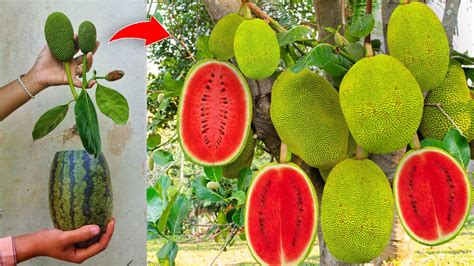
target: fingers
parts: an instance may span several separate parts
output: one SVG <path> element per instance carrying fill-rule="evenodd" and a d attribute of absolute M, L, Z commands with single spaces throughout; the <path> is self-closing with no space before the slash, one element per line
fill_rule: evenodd
<path fill-rule="evenodd" d="M 72 244 L 85 241 L 90 239 L 99 234 L 100 230 L 100 228 L 96 225 L 87 225 L 78 229 L 70 231 L 67 231 L 63 232 L 65 241 L 68 243 L 66 244 Z"/>
<path fill-rule="evenodd" d="M 115 223 L 115 218 L 112 218 L 107 227 L 106 231 L 102 236 L 98 242 L 84 249 L 77 249 L 76 252 L 76 259 L 79 261 L 83 261 L 101 252 L 106 249 L 110 241 L 114 231 Z"/>

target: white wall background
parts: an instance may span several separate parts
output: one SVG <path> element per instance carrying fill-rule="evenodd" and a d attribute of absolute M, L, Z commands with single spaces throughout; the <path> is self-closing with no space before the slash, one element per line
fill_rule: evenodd
<path fill-rule="evenodd" d="M 31 1 L 17 0 L 1 0 L 0 17 L 0 85 L 4 85 L 29 70 L 45 43 L 43 32 L 44 22 L 51 12 L 62 11 L 70 17 L 76 32 L 79 25 L 83 20 L 90 20 L 95 23 L 101 45 L 94 59 L 94 67 L 100 73 L 104 74 L 113 69 L 123 69 L 126 76 L 118 82 L 110 83 L 111 87 L 118 89 L 128 99 L 131 113 L 129 123 L 125 126 L 116 126 L 99 112 L 99 121 L 101 128 L 102 148 L 108 160 L 112 176 L 114 199 L 114 215 L 117 219 L 115 233 L 107 250 L 86 262 L 85 265 L 146 265 L 146 198 L 145 193 L 146 163 L 146 52 L 143 42 L 134 40 L 118 41 L 107 45 L 108 39 L 118 30 L 128 24 L 144 20 L 146 12 L 146 0 L 97 0 L 93 1 L 75 0 L 60 1 L 42 0 Z M 78 136 L 65 140 L 65 132 L 74 125 L 74 117 L 71 111 L 58 129 L 43 139 L 33 142 L 31 135 L 34 124 L 41 114 L 53 107 L 64 103 L 71 98 L 68 86 L 62 86 L 45 90 L 22 108 L 0 123 L 0 209 L 4 210 L 0 222 L 0 236 L 17 235 L 52 227 L 49 214 L 48 199 L 48 178 L 51 161 L 56 151 L 70 149 L 83 149 Z M 24 265 L 65 265 L 65 263 L 46 258 L 36 258 Z"/>

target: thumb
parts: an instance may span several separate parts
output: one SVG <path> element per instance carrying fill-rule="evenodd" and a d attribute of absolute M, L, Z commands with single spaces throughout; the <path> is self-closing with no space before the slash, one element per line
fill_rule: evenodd
<path fill-rule="evenodd" d="M 87 225 L 78 229 L 70 231 L 66 231 L 65 233 L 66 235 L 65 239 L 70 243 L 76 243 L 85 241 L 90 239 L 96 236 L 100 232 L 100 228 L 96 225 Z"/>

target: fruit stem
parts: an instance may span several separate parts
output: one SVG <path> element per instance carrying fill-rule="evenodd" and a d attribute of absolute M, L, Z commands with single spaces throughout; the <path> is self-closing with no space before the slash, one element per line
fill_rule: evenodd
<path fill-rule="evenodd" d="M 266 13 L 254 4 L 255 3 L 248 2 L 247 5 L 256 15 L 262 19 L 267 20 L 270 25 L 273 29 L 279 33 L 281 32 L 285 32 L 288 31 L 275 20 L 272 18 Z"/>
<path fill-rule="evenodd" d="M 416 132 L 413 137 L 413 145 L 416 150 L 421 149 L 421 144 L 417 134 Z"/>
<path fill-rule="evenodd" d="M 445 112 L 446 111 L 442 108 L 442 104 L 440 103 L 425 103 L 424 106 L 434 107 L 438 108 L 449 121 L 453 126 L 456 129 L 462 134 L 463 134 L 459 127 L 457 125 L 454 121 L 449 115 L 449 114 Z"/>
<path fill-rule="evenodd" d="M 280 163 L 287 163 L 287 159 L 288 149 L 286 144 L 282 142 L 281 141 L 280 152 L 280 160 L 279 158 Z"/>
<path fill-rule="evenodd" d="M 373 47 L 372 49 L 371 40 L 371 34 L 369 33 L 365 38 L 364 42 L 364 46 L 366 51 L 366 57 L 370 57 L 374 56 Z M 368 15 L 372 14 L 372 0 L 366 0 L 366 14 Z"/>
<path fill-rule="evenodd" d="M 74 98 L 74 100 L 77 100 L 78 96 L 78 95 L 74 87 L 73 81 L 72 80 L 72 76 L 70 68 L 69 62 L 65 62 L 62 64 L 64 64 L 67 77 L 68 82 L 70 87 L 71 92 Z"/>
<path fill-rule="evenodd" d="M 82 59 L 82 72 L 83 85 L 82 87 L 84 91 L 87 87 L 88 88 L 87 73 L 87 56 L 88 55 L 84 54 Z"/>
<path fill-rule="evenodd" d="M 363 148 L 361 146 L 357 145 L 356 150 L 356 160 L 362 160 L 363 158 Z"/>
<path fill-rule="evenodd" d="M 249 7 L 248 6 L 247 1 L 243 0 L 245 1 L 242 1 L 242 4 L 238 12 L 238 14 L 246 19 L 252 19 L 253 17 L 252 13 Z"/>
<path fill-rule="evenodd" d="M 290 66 L 294 65 L 294 61 L 289 52 L 289 47 L 285 47 L 287 48 L 281 50 L 282 58 L 287 68 L 292 67 Z"/>
<path fill-rule="evenodd" d="M 404 5 L 408 4 L 409 2 L 409 0 L 400 0 L 400 3 Z"/>

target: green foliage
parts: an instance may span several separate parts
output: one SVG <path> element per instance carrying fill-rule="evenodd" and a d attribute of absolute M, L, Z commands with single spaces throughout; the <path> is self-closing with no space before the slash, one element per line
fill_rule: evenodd
<path fill-rule="evenodd" d="M 328 44 L 319 44 L 312 49 L 307 55 L 303 57 L 299 60 L 290 68 L 293 72 L 298 73 L 304 69 L 311 66 L 315 66 L 323 70 L 333 77 L 340 77 L 344 75 L 349 69 L 352 65 L 352 62 L 338 53 L 336 53 L 334 47 Z"/>
<path fill-rule="evenodd" d="M 99 109 L 103 114 L 112 119 L 115 124 L 120 125 L 124 125 L 127 123 L 129 116 L 129 108 L 128 103 L 125 97 L 117 91 L 113 89 L 106 87 L 102 85 L 97 82 L 96 95 L 96 102 Z"/>
<path fill-rule="evenodd" d="M 465 136 L 463 136 L 457 129 L 451 128 L 447 133 L 442 141 L 437 139 L 432 139 L 428 138 L 421 141 L 422 147 L 428 147 L 430 146 L 439 148 L 444 150 L 450 153 L 458 162 L 463 168 L 463 169 L 467 169 L 469 164 L 470 156 L 470 148 L 468 140 Z"/>
<path fill-rule="evenodd" d="M 372 14 L 368 14 L 360 17 L 356 17 L 352 22 L 349 28 L 348 29 L 349 34 L 352 36 L 359 37 L 359 38 L 364 37 L 371 33 L 375 25 L 375 20 L 373 15 Z"/>
<path fill-rule="evenodd" d="M 99 126 L 97 115 L 95 108 L 91 99 L 88 93 L 83 89 L 77 100 L 74 111 L 75 115 L 77 128 L 83 145 L 86 151 L 96 156 L 96 157 L 100 154 L 101 150 L 101 142 Z"/>
<path fill-rule="evenodd" d="M 277 34 L 277 38 L 280 46 L 285 46 L 296 42 L 299 41 L 307 40 L 306 36 L 310 33 L 311 33 L 311 29 L 308 27 L 299 25 L 294 27 L 285 32 L 282 32 Z"/>
<path fill-rule="evenodd" d="M 69 109 L 69 104 L 66 104 L 55 107 L 51 109 L 46 112 L 40 117 L 35 125 L 33 132 L 32 131 L 33 140 L 37 140 L 47 135 L 52 131 L 62 122 L 66 115 Z"/>

